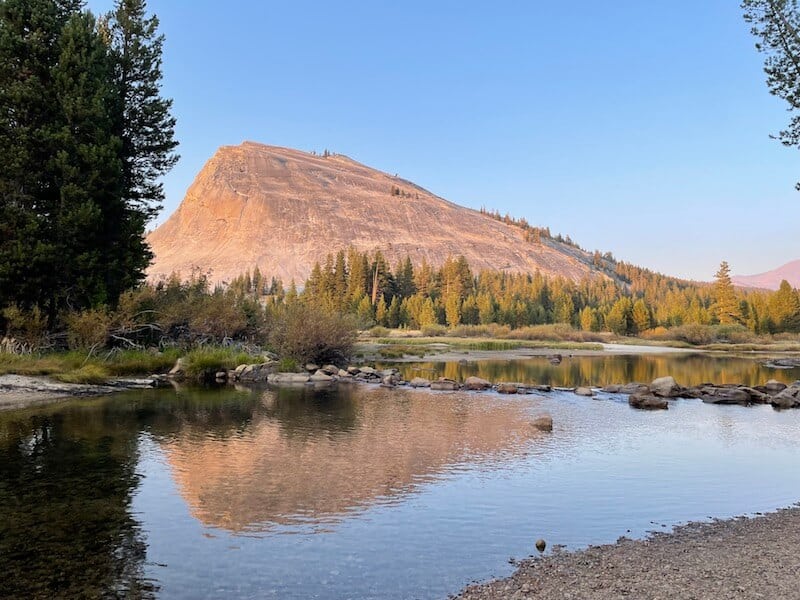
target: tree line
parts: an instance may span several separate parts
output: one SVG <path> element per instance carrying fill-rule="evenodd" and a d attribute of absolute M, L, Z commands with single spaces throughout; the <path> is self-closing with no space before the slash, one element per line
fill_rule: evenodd
<path fill-rule="evenodd" d="M 800 331 L 800 295 L 785 280 L 778 291 L 736 289 L 732 284 L 727 263 L 722 263 L 713 284 L 685 281 L 622 262 L 614 263 L 614 277 L 593 276 L 577 282 L 558 276 L 490 271 L 474 273 L 464 256 L 450 257 L 438 268 L 423 260 L 416 266 L 408 256 L 391 266 L 380 251 L 368 253 L 351 248 L 328 256 L 323 263 L 316 262 L 300 294 L 293 281 L 286 291 L 281 279 L 264 277 L 257 269 L 239 276 L 229 284 L 233 292 L 262 298 L 270 305 L 300 300 L 329 310 L 356 315 L 364 326 L 375 324 L 387 327 L 423 328 L 432 325 L 446 326 L 499 324 L 515 328 L 540 324 L 563 323 L 585 331 L 609 331 L 619 335 L 633 335 L 686 325 L 735 325 L 759 334 Z"/>

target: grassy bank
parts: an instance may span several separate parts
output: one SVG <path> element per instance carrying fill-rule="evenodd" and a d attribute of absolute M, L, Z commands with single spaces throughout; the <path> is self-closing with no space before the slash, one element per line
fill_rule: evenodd
<path fill-rule="evenodd" d="M 14 374 L 34 376 L 48 376 L 67 383 L 79 383 L 100 384 L 113 377 L 165 373 L 171 369 L 179 358 L 183 359 L 186 372 L 189 377 L 198 377 L 206 372 L 234 368 L 240 364 L 258 362 L 263 359 L 236 350 L 219 347 L 201 347 L 187 352 L 176 349 L 170 349 L 160 352 L 133 350 L 106 352 L 96 354 L 76 351 L 21 355 L 17 354 L 0 353 L 0 374 Z"/>
<path fill-rule="evenodd" d="M 581 331 L 564 324 L 532 326 L 514 329 L 499 325 L 461 326 L 448 329 L 441 326 L 431 327 L 421 330 L 374 328 L 361 336 L 357 350 L 363 355 L 376 354 L 383 358 L 400 358 L 404 356 L 429 356 L 450 351 L 505 351 L 523 349 L 538 349 L 599 351 L 603 349 L 602 342 L 636 346 L 666 347 L 741 354 L 757 352 L 779 354 L 800 353 L 800 337 L 794 334 L 754 335 L 740 326 L 722 326 L 690 325 L 667 329 L 654 330 L 639 337 L 617 336 L 608 332 Z"/>

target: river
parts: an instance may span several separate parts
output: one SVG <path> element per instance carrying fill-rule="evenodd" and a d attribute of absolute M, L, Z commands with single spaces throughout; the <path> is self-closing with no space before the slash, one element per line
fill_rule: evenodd
<path fill-rule="evenodd" d="M 308 598 L 444 598 L 470 582 L 511 573 L 509 558 L 533 555 L 536 538 L 571 548 L 639 536 L 683 522 L 773 510 L 800 500 L 800 470 L 795 466 L 800 442 L 800 411 L 776 411 L 768 406 L 713 406 L 694 400 L 675 400 L 668 411 L 644 412 L 630 409 L 624 396 L 579 397 L 567 392 L 510 397 L 489 393 L 436 393 L 350 384 L 322 390 L 309 388 L 255 389 L 240 388 L 156 390 L 0 413 L 0 597 Z M 541 360 L 513 361 L 504 373 L 496 363 L 406 365 L 405 369 L 459 376 L 475 373 L 488 378 L 567 385 L 645 380 L 666 370 L 685 385 L 737 377 L 745 384 L 768 378 L 797 379 L 797 371 L 763 371 L 752 363 L 709 363 L 693 372 L 681 356 L 669 364 L 631 361 L 631 357 L 565 358 L 562 375 Z M 554 430 L 550 435 L 531 428 L 530 419 L 544 412 L 553 416 Z"/>

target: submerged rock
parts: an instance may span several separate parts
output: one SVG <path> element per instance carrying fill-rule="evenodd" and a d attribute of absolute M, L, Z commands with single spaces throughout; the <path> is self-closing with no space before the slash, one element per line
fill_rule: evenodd
<path fill-rule="evenodd" d="M 703 402 L 714 404 L 737 404 L 746 405 L 750 403 L 750 394 L 741 389 L 728 387 L 715 387 L 707 386 L 700 389 L 701 397 Z"/>
<path fill-rule="evenodd" d="M 430 387 L 432 390 L 443 391 L 455 391 L 460 388 L 459 383 L 455 381 L 450 379 L 444 378 L 440 378 L 430 383 Z"/>
<path fill-rule="evenodd" d="M 516 394 L 519 392 L 520 384 L 504 382 L 497 385 L 496 391 L 501 394 Z"/>
<path fill-rule="evenodd" d="M 779 369 L 788 369 L 793 368 L 800 367 L 800 358 L 778 358 L 776 359 L 772 359 L 764 363 L 763 363 L 765 367 Z"/>
<path fill-rule="evenodd" d="M 668 401 L 661 397 L 656 396 L 652 394 L 632 394 L 629 398 L 629 404 L 632 408 L 648 410 L 655 410 L 668 409 Z"/>
<path fill-rule="evenodd" d="M 576 395 L 588 397 L 593 397 L 596 393 L 589 387 L 581 386 L 576 388 L 574 392 Z"/>
<path fill-rule="evenodd" d="M 553 421 L 552 417 L 548 414 L 543 414 L 532 421 L 531 425 L 535 428 L 545 432 L 551 432 L 553 429 Z"/>
<path fill-rule="evenodd" d="M 626 394 L 635 394 L 646 393 L 650 391 L 649 386 L 643 383 L 637 382 L 634 382 L 623 385 L 619 390 L 619 393 Z"/>
<path fill-rule="evenodd" d="M 267 381 L 272 384 L 294 384 L 307 383 L 310 377 L 307 373 L 275 373 L 268 376 Z"/>
<path fill-rule="evenodd" d="M 601 391 L 605 393 L 610 393 L 614 394 L 622 392 L 622 385 L 616 384 L 611 384 L 605 386 L 601 388 Z"/>
<path fill-rule="evenodd" d="M 308 378 L 309 381 L 316 382 L 330 382 L 334 381 L 334 377 L 333 377 L 320 368 L 315 373 Z"/>
<path fill-rule="evenodd" d="M 548 355 L 547 357 L 550 363 L 554 365 L 558 365 L 562 362 L 563 358 L 561 354 L 551 354 L 553 355 Z"/>
<path fill-rule="evenodd" d="M 481 378 L 473 376 L 466 378 L 464 385 L 464 388 L 468 390 L 480 391 L 483 390 L 490 389 L 492 386 L 491 382 Z"/>
<path fill-rule="evenodd" d="M 409 381 L 409 385 L 413 388 L 427 388 L 431 387 L 431 382 L 427 379 L 419 377 L 416 377 Z"/>

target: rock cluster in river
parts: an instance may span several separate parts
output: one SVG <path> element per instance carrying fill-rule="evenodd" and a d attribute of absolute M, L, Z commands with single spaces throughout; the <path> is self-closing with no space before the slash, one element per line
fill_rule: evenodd
<path fill-rule="evenodd" d="M 629 393 L 629 405 L 635 408 L 648 409 L 668 409 L 668 400 L 680 398 L 695 398 L 711 404 L 736 404 L 745 406 L 755 404 L 770 404 L 777 408 L 800 408 L 800 380 L 788 386 L 774 380 L 767 381 L 764 385 L 750 387 L 737 384 L 714 384 L 708 383 L 690 387 L 682 387 L 670 376 L 655 379 L 650 385 L 634 383 L 623 386 L 616 385 L 603 387 L 602 391 L 609 393 Z"/>
<path fill-rule="evenodd" d="M 426 388 L 436 391 L 480 391 L 491 390 L 501 394 L 529 394 L 556 390 L 574 392 L 578 396 L 595 397 L 598 392 L 628 395 L 630 406 L 637 409 L 656 410 L 668 409 L 669 401 L 680 398 L 695 398 L 711 404 L 736 404 L 740 405 L 769 404 L 779 409 L 800 408 L 800 380 L 789 385 L 773 380 L 767 381 L 764 385 L 752 386 L 707 383 L 690 387 L 683 387 L 671 376 L 658 377 L 649 384 L 637 382 L 608 385 L 598 389 L 590 386 L 580 386 L 572 388 L 552 388 L 548 385 L 528 384 L 516 382 L 493 382 L 471 375 L 462 382 L 442 377 L 432 380 L 416 376 L 409 381 L 404 380 L 398 369 L 390 368 L 379 370 L 369 366 L 350 366 L 344 369 L 331 364 L 321 366 L 309 363 L 302 372 L 280 372 L 276 354 L 264 353 L 265 362 L 254 364 L 243 364 L 231 371 L 215 373 L 215 380 L 248 383 L 268 383 L 277 385 L 320 384 L 359 382 L 376 384 L 390 388 L 405 386 L 413 388 Z M 183 374 L 183 366 L 180 360 L 169 374 L 175 378 Z"/>

